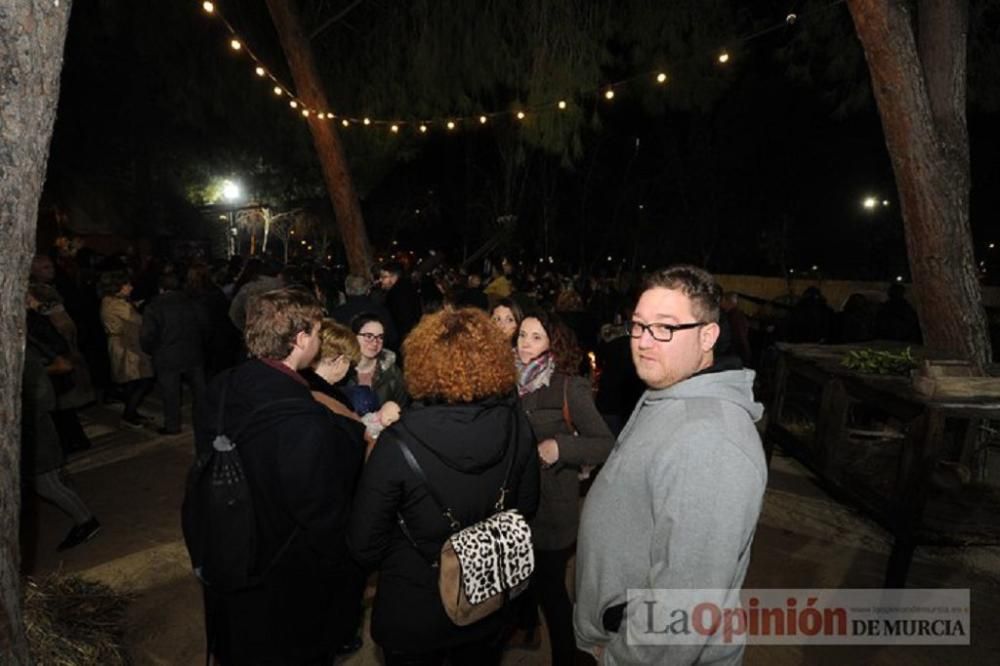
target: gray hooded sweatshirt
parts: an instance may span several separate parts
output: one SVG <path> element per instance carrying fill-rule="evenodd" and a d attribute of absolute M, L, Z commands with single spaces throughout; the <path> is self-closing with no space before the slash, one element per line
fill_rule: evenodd
<path fill-rule="evenodd" d="M 629 588 L 736 590 L 718 595 L 717 602 L 733 603 L 744 580 L 767 479 L 766 463 L 755 422 L 761 418 L 764 408 L 752 398 L 753 371 L 740 369 L 699 374 L 666 389 L 645 392 L 588 495 L 581 518 L 577 554 L 575 624 L 578 645 L 585 651 L 604 644 L 603 664 L 740 664 L 744 645 L 715 642 L 693 645 L 629 645 L 626 641 L 626 623 L 642 623 L 643 604 L 631 604 L 618 632 L 606 631 L 602 618 L 608 608 L 625 602 Z"/>

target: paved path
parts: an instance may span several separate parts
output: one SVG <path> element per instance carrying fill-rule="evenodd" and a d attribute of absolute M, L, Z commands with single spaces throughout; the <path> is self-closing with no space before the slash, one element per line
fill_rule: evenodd
<path fill-rule="evenodd" d="M 129 610 L 128 640 L 137 665 L 193 665 L 205 663 L 200 597 L 180 536 L 179 513 L 185 475 L 194 451 L 190 434 L 162 438 L 152 429 L 137 432 L 116 429 L 119 406 L 96 406 L 85 413 L 85 425 L 95 441 L 94 450 L 75 456 L 69 465 L 76 487 L 103 524 L 102 532 L 92 542 L 58 555 L 54 549 L 69 527 L 69 519 L 50 506 L 37 506 L 30 521 L 37 526 L 25 557 L 35 575 L 57 570 L 81 573 L 137 595 Z M 747 587 L 880 587 L 889 548 L 888 536 L 872 523 L 829 499 L 812 482 L 806 470 L 778 454 L 772 464 L 771 479 L 747 581 Z M 996 618 L 1000 616 L 1000 589 L 997 579 L 959 565 L 955 550 L 930 551 L 919 550 L 910 579 L 910 587 L 969 587 L 972 591 L 972 646 L 967 648 L 903 647 L 851 648 L 749 647 L 744 663 L 755 666 L 870 664 L 969 665 L 1000 663 L 1000 634 Z M 1000 572 L 996 550 L 968 549 L 961 563 Z M 548 664 L 546 647 L 538 651 L 508 651 L 504 666 Z M 364 649 L 341 663 L 351 666 L 380 664 L 377 649 L 368 638 Z M 159 406 L 153 398 L 144 412 L 157 415 Z"/>

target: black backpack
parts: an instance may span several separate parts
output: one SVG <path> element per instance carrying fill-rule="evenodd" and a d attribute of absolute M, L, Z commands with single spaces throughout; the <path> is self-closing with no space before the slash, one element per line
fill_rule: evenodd
<path fill-rule="evenodd" d="M 279 405 L 296 404 L 312 406 L 314 401 L 300 398 L 290 398 L 272 401 L 259 406 L 252 411 L 242 426 L 230 436 L 226 434 L 224 424 L 225 401 L 229 380 L 223 382 L 218 411 L 216 434 L 210 450 L 198 456 L 188 475 L 182 510 L 182 531 L 194 572 L 203 583 L 221 591 L 234 591 L 258 585 L 292 542 L 299 531 L 297 527 L 268 565 L 255 574 L 256 544 L 256 518 L 249 486 L 237 445 L 241 436 L 257 419 L 261 413 Z M 288 411 L 269 416 L 289 417 Z M 298 408 L 294 413 L 306 411 Z"/>

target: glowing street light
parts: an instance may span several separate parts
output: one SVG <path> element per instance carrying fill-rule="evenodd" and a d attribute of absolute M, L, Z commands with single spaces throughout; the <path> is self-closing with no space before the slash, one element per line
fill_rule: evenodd
<path fill-rule="evenodd" d="M 228 180 L 224 180 L 222 186 L 222 195 L 225 200 L 229 202 L 233 202 L 237 200 L 241 197 L 241 189 L 238 184 Z"/>

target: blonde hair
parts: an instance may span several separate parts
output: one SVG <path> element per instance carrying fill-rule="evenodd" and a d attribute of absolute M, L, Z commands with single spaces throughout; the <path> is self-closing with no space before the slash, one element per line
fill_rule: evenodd
<path fill-rule="evenodd" d="M 353 364 L 359 363 L 361 357 L 360 346 L 355 335 L 350 328 L 339 323 L 332 319 L 327 318 L 322 321 L 320 332 L 321 345 L 318 360 L 335 359 L 342 355 Z"/>

